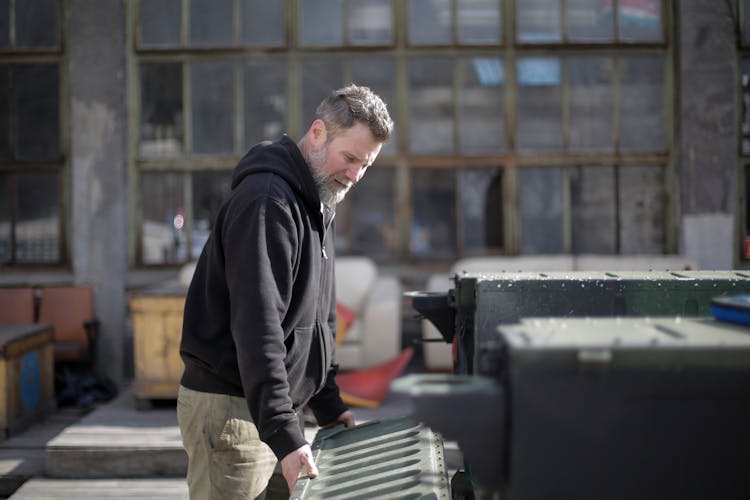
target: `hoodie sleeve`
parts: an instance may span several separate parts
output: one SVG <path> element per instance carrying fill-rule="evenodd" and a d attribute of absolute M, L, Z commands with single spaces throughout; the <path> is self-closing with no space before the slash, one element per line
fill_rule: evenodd
<path fill-rule="evenodd" d="M 306 443 L 293 408 L 284 360 L 286 355 L 282 320 L 289 305 L 293 284 L 292 264 L 298 243 L 296 227 L 287 207 L 270 197 L 262 196 L 238 204 L 229 211 L 223 232 L 226 277 L 230 299 L 230 325 L 242 382 L 250 413 L 259 431 L 260 437 L 280 459 Z"/>

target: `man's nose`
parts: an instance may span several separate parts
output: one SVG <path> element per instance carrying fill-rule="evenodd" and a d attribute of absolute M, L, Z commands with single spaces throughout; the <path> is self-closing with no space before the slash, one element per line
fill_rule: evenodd
<path fill-rule="evenodd" d="M 357 163 L 353 163 L 346 171 L 346 175 L 347 179 L 354 183 L 359 181 L 364 171 L 363 165 Z"/>

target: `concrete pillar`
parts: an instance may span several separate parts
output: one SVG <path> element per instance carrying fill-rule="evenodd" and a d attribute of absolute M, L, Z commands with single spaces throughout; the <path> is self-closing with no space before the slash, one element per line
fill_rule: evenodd
<path fill-rule="evenodd" d="M 71 182 L 70 186 L 71 226 L 71 246 L 74 281 L 93 286 L 96 315 L 100 321 L 100 334 L 97 352 L 97 373 L 120 383 L 123 376 L 123 343 L 126 327 L 126 307 L 125 290 L 127 266 L 126 149 L 127 127 L 125 97 L 125 0 L 67 0 L 66 33 L 70 98 L 69 117 Z"/>
<path fill-rule="evenodd" d="M 675 3 L 676 9 L 677 37 L 675 41 L 677 54 L 678 122 L 676 177 L 678 181 L 677 213 L 681 229 L 681 251 L 697 262 L 701 269 L 729 269 L 734 267 L 738 253 L 736 220 L 738 207 L 737 153 L 738 149 L 738 116 L 736 106 L 737 84 L 736 19 L 731 10 L 731 3 L 712 0 L 680 0 Z"/>

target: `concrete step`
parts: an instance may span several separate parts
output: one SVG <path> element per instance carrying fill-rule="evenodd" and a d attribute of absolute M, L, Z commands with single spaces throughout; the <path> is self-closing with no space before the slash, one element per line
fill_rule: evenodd
<path fill-rule="evenodd" d="M 85 500 L 89 499 L 130 500 L 137 498 L 155 500 L 185 500 L 189 499 L 187 485 L 184 479 L 162 478 L 136 479 L 47 479 L 39 478 L 28 481 L 11 496 L 11 500 L 53 500 L 68 499 Z"/>

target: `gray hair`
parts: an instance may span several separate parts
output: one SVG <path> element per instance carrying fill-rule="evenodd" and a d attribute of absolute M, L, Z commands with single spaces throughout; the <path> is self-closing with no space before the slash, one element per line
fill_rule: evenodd
<path fill-rule="evenodd" d="M 348 129 L 358 122 L 367 126 L 376 141 L 384 142 L 389 139 L 393 129 L 393 122 L 390 117 L 385 104 L 378 96 L 367 87 L 351 84 L 333 92 L 321 102 L 316 111 L 316 117 L 322 120 L 326 127 L 329 141 L 336 137 L 343 129 Z"/>

